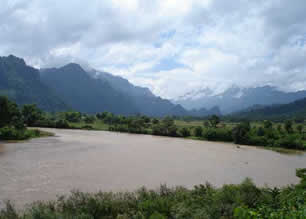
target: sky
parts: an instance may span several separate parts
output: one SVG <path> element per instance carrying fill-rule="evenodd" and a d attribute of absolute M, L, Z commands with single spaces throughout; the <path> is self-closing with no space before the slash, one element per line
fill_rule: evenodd
<path fill-rule="evenodd" d="M 218 93 L 234 85 L 245 87 L 253 87 L 267 85 L 275 86 L 284 91 L 306 90 L 306 0 L 237 0 L 233 1 L 225 0 L 92 0 L 1 0 L 0 15 L 0 55 L 5 56 L 11 54 L 24 58 L 28 64 L 40 68 L 61 66 L 73 62 L 124 77 L 134 84 L 150 88 L 154 94 L 167 98 L 176 98 L 188 92 L 208 88 Z"/>

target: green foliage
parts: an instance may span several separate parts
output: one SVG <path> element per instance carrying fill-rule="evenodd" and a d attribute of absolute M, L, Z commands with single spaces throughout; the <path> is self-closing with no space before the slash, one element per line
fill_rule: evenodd
<path fill-rule="evenodd" d="M 190 130 L 188 128 L 184 127 L 179 130 L 179 135 L 183 137 L 189 137 L 191 134 Z"/>
<path fill-rule="evenodd" d="M 264 128 L 267 129 L 271 129 L 272 127 L 272 122 L 268 120 L 265 120 L 264 123 Z"/>
<path fill-rule="evenodd" d="M 210 117 L 208 121 L 210 126 L 211 127 L 216 128 L 219 123 L 220 123 L 220 118 L 216 115 L 214 115 Z"/>
<path fill-rule="evenodd" d="M 285 126 L 284 126 L 286 131 L 288 132 L 286 133 L 292 133 L 293 131 L 292 125 L 292 121 L 288 120 L 285 122 Z"/>
<path fill-rule="evenodd" d="M 244 122 L 239 124 L 233 129 L 232 134 L 234 142 L 234 143 L 239 144 L 248 144 L 248 133 L 250 130 L 250 123 L 248 122 Z"/>
<path fill-rule="evenodd" d="M 34 130 L 22 129 L 22 130 L 14 128 L 14 127 L 5 126 L 5 127 L 0 128 L 0 139 L 3 140 L 24 140 L 28 139 L 33 138 L 44 136 L 48 136 L 51 134 L 45 133 L 44 133 L 38 130 Z"/>
<path fill-rule="evenodd" d="M 301 138 L 298 135 L 294 134 L 287 134 L 289 135 L 281 136 L 283 137 L 275 141 L 275 146 L 280 147 L 282 147 L 292 149 L 305 149 L 305 145 Z"/>
<path fill-rule="evenodd" d="M 154 118 L 152 122 L 154 124 L 158 124 L 159 122 L 159 120 L 155 118 Z"/>
<path fill-rule="evenodd" d="M 233 140 L 231 130 L 224 128 L 225 129 L 214 128 L 210 128 L 205 130 L 204 129 L 203 136 L 206 140 L 213 141 L 217 141 L 232 142 Z"/>
<path fill-rule="evenodd" d="M 260 136 L 260 137 L 265 135 L 265 131 L 263 127 L 259 127 L 257 130 L 257 135 Z"/>
<path fill-rule="evenodd" d="M 173 119 L 169 117 L 165 117 L 159 124 L 153 126 L 152 129 L 152 134 L 157 135 L 166 136 L 170 136 L 174 137 L 178 135 L 177 132 L 177 127 L 174 123 L 174 121 Z"/>
<path fill-rule="evenodd" d="M 42 120 L 43 116 L 43 114 L 41 110 L 37 108 L 38 107 L 34 104 L 27 104 L 23 106 L 21 111 L 25 122 L 28 126 L 34 126 L 37 121 Z"/>
<path fill-rule="evenodd" d="M 306 218 L 306 176 L 305 178 L 306 169 L 297 169 L 296 174 L 301 180 L 300 184 L 294 187 L 285 188 L 281 190 L 276 188 L 273 189 L 263 190 L 266 194 L 268 202 L 258 203 L 254 206 L 243 205 L 238 207 L 234 210 L 234 214 L 235 218 L 240 219 L 255 219 L 259 218 L 270 219 L 277 219 L 281 218 L 288 219 L 294 218 L 299 219 Z"/>
<path fill-rule="evenodd" d="M 80 112 L 76 112 L 72 111 L 70 112 L 65 112 L 63 113 L 64 119 L 68 121 L 69 122 L 71 122 L 76 123 L 81 121 L 82 117 L 81 113 Z"/>
<path fill-rule="evenodd" d="M 197 137 L 202 137 L 203 135 L 203 128 L 201 126 L 197 126 L 194 131 L 194 135 Z"/>
<path fill-rule="evenodd" d="M 304 126 L 302 124 L 298 124 L 300 125 L 297 125 L 296 130 L 297 128 L 297 130 L 301 135 L 303 132 Z"/>
<path fill-rule="evenodd" d="M 84 122 L 88 124 L 89 124 L 93 123 L 96 119 L 96 117 L 92 115 L 85 115 Z"/>
<path fill-rule="evenodd" d="M 22 115 L 21 114 L 18 108 L 17 104 L 16 104 L 12 102 L 7 98 L 3 96 L 0 96 L 0 128 L 8 125 L 13 126 L 19 121 L 21 120 L 23 121 Z"/>
<path fill-rule="evenodd" d="M 70 128 L 70 126 L 67 120 L 64 119 L 60 119 L 56 121 L 55 124 L 55 128 L 61 128 L 65 129 Z"/>
<path fill-rule="evenodd" d="M 80 218 L 84 219 L 99 218 L 119 218 L 123 219 L 127 218 L 138 219 L 150 218 L 154 219 L 175 218 L 181 219 L 188 218 L 201 218 L 214 219 L 225 218 L 229 219 L 236 218 L 297 218 L 305 218 L 306 214 L 306 190 L 301 186 L 305 177 L 305 169 L 297 170 L 297 174 L 302 180 L 301 184 L 294 186 L 289 186 L 281 189 L 275 188 L 259 188 L 249 179 L 244 180 L 241 184 L 235 185 L 225 185 L 220 188 L 215 188 L 208 184 L 195 186 L 192 190 L 181 187 L 170 188 L 162 184 L 158 190 L 150 190 L 143 188 L 131 193 L 108 193 L 104 192 L 94 193 L 83 193 L 78 191 L 74 191 L 68 196 L 61 196 L 56 201 L 42 202 L 37 202 L 23 210 L 18 212 L 10 202 L 7 202 L 5 207 L 0 212 L 0 219 L 19 219 L 42 218 L 46 219 L 65 218 Z"/>

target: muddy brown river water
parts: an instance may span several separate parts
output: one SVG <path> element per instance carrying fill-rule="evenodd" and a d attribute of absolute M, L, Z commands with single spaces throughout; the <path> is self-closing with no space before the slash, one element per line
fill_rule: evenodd
<path fill-rule="evenodd" d="M 142 186 L 150 188 L 157 188 L 161 184 L 166 184 L 170 186 L 181 185 L 188 187 L 203 183 L 207 181 L 216 186 L 231 183 L 239 183 L 248 176 L 258 185 L 281 186 L 297 183 L 298 179 L 295 175 L 295 168 L 306 168 L 306 154 L 298 155 L 288 155 L 254 147 L 242 146 L 238 148 L 234 144 L 219 143 L 143 135 L 124 134 L 111 132 L 94 131 L 44 129 L 56 133 L 56 137 L 41 138 L 19 143 L 0 144 L 0 208 L 4 200 L 10 199 L 18 206 L 38 200 L 44 200 L 55 199 L 57 195 L 69 194 L 71 190 L 76 189 L 87 192 L 104 191 L 132 191 Z"/>

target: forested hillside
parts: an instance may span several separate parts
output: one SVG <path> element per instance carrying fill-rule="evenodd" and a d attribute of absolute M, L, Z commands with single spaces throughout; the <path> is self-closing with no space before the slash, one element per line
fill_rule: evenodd
<path fill-rule="evenodd" d="M 45 69 L 41 70 L 41 76 L 44 83 L 56 92 L 57 95 L 61 96 L 64 101 L 77 111 L 89 113 L 94 113 L 108 111 L 113 113 L 126 115 L 131 114 L 140 113 L 137 108 L 133 100 L 127 96 L 113 89 L 107 82 L 90 77 L 78 64 L 69 64 L 63 67 L 57 68 Z"/>
<path fill-rule="evenodd" d="M 27 65 L 26 64 L 23 59 L 18 58 L 11 55 L 7 57 L 0 57 L 0 95 L 4 95 L 8 97 L 12 100 L 16 102 L 20 105 L 29 104 L 37 104 L 39 108 L 49 111 L 59 111 L 66 110 L 69 108 L 54 92 L 41 82 L 40 75 L 38 70 Z"/>
<path fill-rule="evenodd" d="M 255 106 L 246 110 L 232 114 L 230 117 L 236 118 L 239 119 L 250 119 L 254 120 L 273 119 L 280 120 L 284 119 L 293 118 L 304 120 L 306 117 L 306 98 L 301 99 L 288 104 L 273 105 L 267 106 Z"/>
<path fill-rule="evenodd" d="M 192 116 L 201 117 L 210 115 L 215 114 L 220 114 L 220 111 L 218 107 L 213 107 L 212 109 L 208 110 L 204 108 L 197 110 L 187 110 L 180 105 L 174 104 L 168 100 L 156 96 L 147 88 L 136 86 L 131 83 L 127 80 L 119 76 L 115 76 L 109 73 L 94 70 L 87 72 L 93 77 L 108 82 L 114 89 L 125 94 L 131 98 L 134 102 L 141 113 L 150 116 L 164 116 L 168 115 L 183 116 Z"/>

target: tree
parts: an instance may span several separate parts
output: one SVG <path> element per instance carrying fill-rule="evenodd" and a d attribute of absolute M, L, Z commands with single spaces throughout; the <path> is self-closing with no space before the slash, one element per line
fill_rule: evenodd
<path fill-rule="evenodd" d="M 302 124 L 300 124 L 296 127 L 297 129 L 297 130 L 301 135 L 302 133 L 304 128 Z"/>
<path fill-rule="evenodd" d="M 216 115 L 214 115 L 210 117 L 209 120 L 208 120 L 211 127 L 216 128 L 219 123 L 220 123 L 220 118 Z"/>
<path fill-rule="evenodd" d="M 280 124 L 278 124 L 277 127 L 278 132 L 281 133 L 283 132 L 282 125 Z"/>
<path fill-rule="evenodd" d="M 35 123 L 43 118 L 43 114 L 41 110 L 34 104 L 27 104 L 23 106 L 21 111 L 24 118 L 25 123 L 29 126 L 33 126 Z"/>
<path fill-rule="evenodd" d="M 195 136 L 198 137 L 202 137 L 203 133 L 203 128 L 199 126 L 195 128 Z"/>
<path fill-rule="evenodd" d="M 190 130 L 188 128 L 184 127 L 183 128 L 179 130 L 179 134 L 183 137 L 188 137 L 192 134 L 190 134 Z"/>
<path fill-rule="evenodd" d="M 273 125 L 271 121 L 265 120 L 264 123 L 264 128 L 269 129 L 271 129 Z"/>
<path fill-rule="evenodd" d="M 257 129 L 257 135 L 260 136 L 264 136 L 265 135 L 265 131 L 264 128 L 260 127 Z"/>
<path fill-rule="evenodd" d="M 167 127 L 174 125 L 174 120 L 170 117 L 165 117 L 162 121 L 163 125 L 165 125 Z"/>
<path fill-rule="evenodd" d="M 248 134 L 250 130 L 250 123 L 248 122 L 244 122 L 239 124 L 233 129 L 232 134 L 234 141 L 234 143 L 239 144 L 247 144 L 248 142 Z"/>
<path fill-rule="evenodd" d="M 285 122 L 285 129 L 287 132 L 288 133 L 292 133 L 293 129 L 292 128 L 292 121 L 288 120 Z"/>
<path fill-rule="evenodd" d="M 13 126 L 17 125 L 16 124 L 16 122 L 23 122 L 22 116 L 18 108 L 17 104 L 14 103 L 7 99 L 9 98 L 2 96 L 0 96 L 0 128 L 8 125 Z"/>
<path fill-rule="evenodd" d="M 94 122 L 96 119 L 96 117 L 92 115 L 86 115 L 84 119 L 84 122 L 89 124 Z"/>
<path fill-rule="evenodd" d="M 204 121 L 203 123 L 204 127 L 208 128 L 209 126 L 209 122 L 208 121 Z"/>
<path fill-rule="evenodd" d="M 59 119 L 61 120 L 57 120 L 55 124 L 56 128 L 65 128 L 63 129 L 67 128 L 70 128 L 68 121 L 64 119 Z"/>
<path fill-rule="evenodd" d="M 155 118 L 154 118 L 152 122 L 154 123 L 152 124 L 158 124 L 159 122 L 159 120 Z"/>

